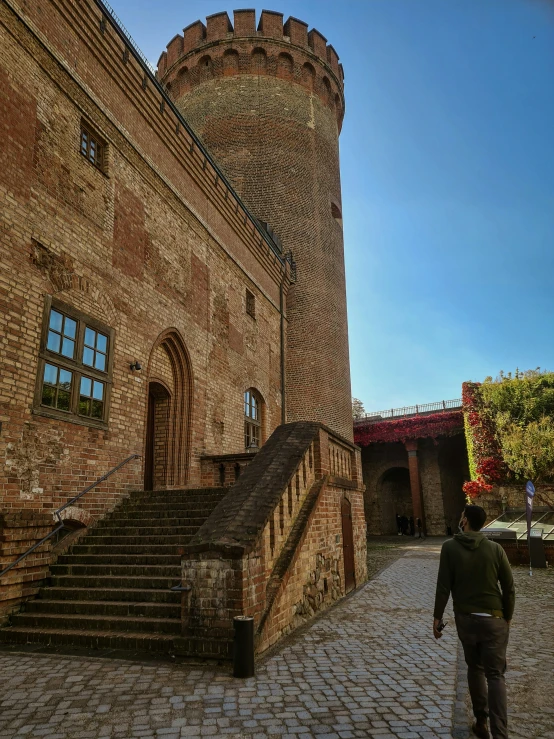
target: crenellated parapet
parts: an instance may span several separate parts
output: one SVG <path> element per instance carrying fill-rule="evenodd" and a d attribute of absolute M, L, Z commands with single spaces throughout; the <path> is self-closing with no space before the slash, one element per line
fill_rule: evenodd
<path fill-rule="evenodd" d="M 220 77 L 238 75 L 269 75 L 296 83 L 318 95 L 326 105 L 335 112 L 340 130 L 344 112 L 344 74 L 337 52 L 316 29 L 308 30 L 307 24 L 291 16 L 284 24 L 282 13 L 262 10 L 257 26 L 255 10 L 235 10 L 232 24 L 226 11 L 206 17 L 206 23 L 198 21 L 186 27 L 181 35 L 176 35 L 170 42 L 158 61 L 157 75 L 175 100 L 201 83 Z"/>

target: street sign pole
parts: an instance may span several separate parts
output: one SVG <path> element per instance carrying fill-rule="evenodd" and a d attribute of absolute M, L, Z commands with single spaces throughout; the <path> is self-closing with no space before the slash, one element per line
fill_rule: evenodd
<path fill-rule="evenodd" d="M 527 529 L 527 535 L 529 554 L 529 575 L 532 576 L 531 544 L 530 540 L 531 536 L 531 525 L 533 504 L 533 500 L 535 493 L 535 487 L 530 479 L 526 484 L 526 507 Z"/>

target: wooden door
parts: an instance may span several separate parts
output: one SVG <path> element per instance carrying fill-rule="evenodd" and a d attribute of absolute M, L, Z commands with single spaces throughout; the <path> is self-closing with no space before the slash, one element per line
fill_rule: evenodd
<path fill-rule="evenodd" d="M 146 434 L 145 453 L 144 484 L 144 490 L 153 490 L 154 466 L 154 440 L 155 436 L 154 432 L 155 422 L 155 396 L 149 391 L 148 400 L 148 408 Z"/>
<path fill-rule="evenodd" d="M 343 498 L 341 502 L 342 533 L 343 543 L 344 577 L 345 575 L 345 592 L 347 593 L 355 587 L 355 570 L 354 549 L 353 530 L 351 504 L 347 498 Z"/>

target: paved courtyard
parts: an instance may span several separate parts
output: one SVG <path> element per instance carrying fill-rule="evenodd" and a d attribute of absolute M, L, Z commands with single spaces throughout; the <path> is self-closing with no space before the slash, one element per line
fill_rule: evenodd
<path fill-rule="evenodd" d="M 125 739 L 129 737 L 241 737 L 297 739 L 347 739 L 357 737 L 416 739 L 468 736 L 463 684 L 456 686 L 460 668 L 452 614 L 443 639 L 436 643 L 429 631 L 440 543 L 431 541 L 397 548 L 374 547 L 374 561 L 390 565 L 359 591 L 292 638 L 260 663 L 255 679 L 235 680 L 229 674 L 229 669 L 113 659 L 11 651 L 0 652 L 0 738 L 43 737 L 50 739 Z M 521 595 L 513 631 L 512 658 L 513 711 L 511 734 L 529 739 L 554 738 L 552 699 L 554 600 L 552 571 L 537 573 L 533 580 L 521 569 L 516 574 Z M 527 617 L 537 621 L 533 634 L 540 639 L 542 654 L 528 654 Z"/>

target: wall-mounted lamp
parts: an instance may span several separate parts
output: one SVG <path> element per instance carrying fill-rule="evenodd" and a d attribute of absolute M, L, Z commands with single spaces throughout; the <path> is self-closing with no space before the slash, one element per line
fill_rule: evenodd
<path fill-rule="evenodd" d="M 134 362 L 130 364 L 130 370 L 133 371 L 138 371 L 142 370 L 142 366 L 139 362 L 135 360 Z"/>
<path fill-rule="evenodd" d="M 255 439 L 252 439 L 251 443 L 250 444 L 247 448 L 247 451 L 250 452 L 257 452 L 259 449 L 258 445 Z"/>

